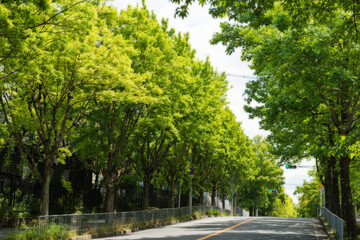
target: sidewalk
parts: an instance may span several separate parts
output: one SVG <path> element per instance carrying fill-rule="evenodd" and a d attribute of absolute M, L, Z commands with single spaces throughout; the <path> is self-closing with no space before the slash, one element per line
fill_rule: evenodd
<path fill-rule="evenodd" d="M 331 239 L 331 238 L 328 233 L 326 229 L 321 220 L 322 219 L 316 218 L 314 218 L 314 227 L 316 240 L 326 240 Z"/>

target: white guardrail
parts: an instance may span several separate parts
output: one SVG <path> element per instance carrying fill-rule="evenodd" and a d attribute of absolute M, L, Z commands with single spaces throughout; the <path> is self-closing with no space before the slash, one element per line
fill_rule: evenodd
<path fill-rule="evenodd" d="M 344 227 L 343 228 L 344 222 L 344 221 L 336 215 L 331 212 L 326 208 L 321 208 L 320 211 L 321 215 L 325 217 L 333 229 L 335 229 L 335 230 L 338 235 L 340 239 L 343 239 Z"/>

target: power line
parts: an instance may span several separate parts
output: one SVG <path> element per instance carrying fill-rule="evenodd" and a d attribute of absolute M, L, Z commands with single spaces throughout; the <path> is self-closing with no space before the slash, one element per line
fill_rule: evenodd
<path fill-rule="evenodd" d="M 226 76 L 241 78 L 243 78 L 253 80 L 257 80 L 257 77 L 253 75 L 237 74 L 231 73 L 227 73 L 224 71 L 219 71 L 219 73 L 221 73 L 225 72 L 226 74 Z M 153 64 L 151 65 L 158 64 L 159 66 L 160 62 L 153 62 L 149 63 L 148 61 L 138 59 L 134 59 L 133 62 L 138 62 L 148 64 Z M 183 66 L 177 66 L 170 64 L 166 64 L 166 66 L 176 68 L 183 68 L 189 70 L 192 68 L 187 68 Z"/>
<path fill-rule="evenodd" d="M 226 75 L 228 76 L 242 78 L 254 80 L 257 80 L 256 76 L 247 75 L 243 75 L 237 74 L 227 73 Z"/>

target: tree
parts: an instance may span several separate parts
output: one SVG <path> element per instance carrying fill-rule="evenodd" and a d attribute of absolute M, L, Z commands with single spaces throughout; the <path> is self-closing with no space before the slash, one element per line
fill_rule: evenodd
<path fill-rule="evenodd" d="M 320 124 L 328 124 L 331 130 L 335 130 L 334 143 L 328 153 L 337 159 L 340 168 L 342 215 L 347 224 L 347 232 L 349 236 L 356 236 L 356 223 L 353 209 L 349 173 L 349 166 L 352 160 L 346 150 L 357 140 L 357 124 L 355 120 L 359 115 L 358 93 L 358 55 L 356 54 L 358 42 L 358 20 L 356 16 L 360 5 L 352 1 L 333 1 L 329 4 L 322 1 L 302 1 L 295 3 L 291 1 L 242 1 L 242 5 L 236 1 L 221 1 L 211 0 L 198 2 L 211 4 L 210 13 L 215 17 L 227 16 L 232 22 L 222 23 L 222 32 L 215 35 L 212 43 L 222 43 L 227 46 L 227 53 L 232 53 L 235 48 L 243 47 L 243 59 L 252 61 L 252 67 L 260 79 L 249 83 L 247 92 L 249 103 L 253 100 L 259 102 L 262 106 L 246 108 L 255 117 L 261 117 L 264 129 L 275 130 L 270 126 L 283 121 L 278 115 L 296 116 L 294 124 L 302 124 L 302 115 L 316 109 L 316 113 L 322 113 Z M 177 13 L 182 16 L 186 16 L 188 6 L 195 1 L 186 1 Z M 333 158 L 322 162 L 326 165 L 330 162 L 329 172 L 334 170 Z M 173 0 L 178 3 L 183 1 Z"/>
<path fill-rule="evenodd" d="M 281 199 L 279 198 L 275 198 L 273 202 L 270 204 L 274 206 L 273 212 L 271 214 L 272 216 L 283 217 L 296 217 L 295 205 L 292 200 L 288 195 L 285 195 L 285 201 L 281 201 Z"/>
<path fill-rule="evenodd" d="M 151 96 L 154 100 L 148 103 L 141 112 L 136 130 L 132 136 L 131 140 L 134 144 L 131 158 L 138 172 L 143 178 L 144 189 L 143 192 L 143 209 L 149 208 L 149 187 L 154 174 L 169 155 L 173 143 L 180 140 L 179 129 L 178 129 L 187 113 L 187 107 L 191 99 L 187 87 L 192 84 L 191 82 L 189 57 L 181 53 L 174 37 L 173 39 L 174 30 L 168 30 L 166 20 L 159 24 L 154 14 L 149 12 L 145 6 L 140 9 L 130 7 L 121 13 L 121 19 L 120 23 L 122 27 L 118 29 L 133 45 L 137 52 L 132 56 L 134 72 L 142 74 L 146 74 L 149 76 L 143 84 L 148 96 Z"/>
<path fill-rule="evenodd" d="M 221 186 L 221 193 L 223 201 L 225 200 L 224 194 L 227 192 L 230 197 L 231 201 L 233 205 L 232 208 L 235 209 L 237 200 L 236 199 L 241 193 L 241 189 L 244 183 L 252 174 L 251 166 L 253 161 L 249 152 L 251 143 L 244 133 L 241 127 L 241 123 L 237 122 L 235 116 L 227 106 L 221 113 L 222 119 L 223 139 L 227 139 L 225 141 L 221 141 L 223 146 L 228 151 L 225 151 L 225 156 L 222 164 L 225 172 L 217 179 L 228 179 L 228 182 L 231 182 L 233 186 Z M 232 188 L 233 196 L 231 195 L 231 191 L 230 187 Z"/>
<path fill-rule="evenodd" d="M 191 136 L 191 129 L 195 126 L 192 117 L 195 108 L 193 108 L 193 103 L 199 101 L 198 97 L 192 96 L 191 94 L 197 85 L 201 80 L 195 80 L 194 76 L 189 76 L 193 80 L 187 82 L 186 90 L 176 97 L 179 99 L 177 101 L 183 106 L 181 111 L 178 112 L 175 121 L 175 126 L 179 133 L 179 138 L 172 142 L 168 155 L 163 163 L 160 167 L 159 173 L 160 177 L 164 178 L 170 189 L 169 198 L 169 208 L 175 208 L 175 184 L 182 182 L 184 177 L 188 175 L 189 143 Z M 189 40 L 189 34 L 174 34 L 175 30 L 171 28 L 170 30 L 166 30 L 173 43 L 173 48 L 180 57 L 188 63 L 189 67 L 195 63 L 195 52 L 191 47 Z M 166 25 L 167 23 L 163 21 L 164 29 L 167 29 Z M 191 72 L 188 73 L 191 75 Z"/>
<path fill-rule="evenodd" d="M 127 68 L 122 67 L 109 61 L 107 69 L 108 75 L 101 81 L 107 85 L 106 90 L 95 95 L 88 112 L 83 122 L 82 126 L 78 128 L 79 135 L 74 142 L 81 158 L 86 162 L 87 160 L 90 168 L 96 169 L 102 173 L 107 191 L 105 212 L 114 212 L 114 199 L 116 186 L 125 172 L 126 174 L 130 164 L 129 157 L 131 155 L 129 137 L 135 130 L 139 118 L 144 107 L 152 99 L 145 94 L 146 89 L 143 86 L 144 77 L 139 74 L 134 74 L 130 66 L 130 59 L 126 56 L 117 55 L 112 61 L 128 62 Z M 120 34 L 114 34 L 113 51 L 112 53 L 114 57 L 117 52 L 126 51 L 129 56 L 134 54 L 135 52 L 131 45 L 124 40 Z M 101 15 L 105 15 L 105 19 L 108 23 L 107 29 L 112 29 L 116 27 L 116 20 L 118 16 L 115 9 L 103 7 Z M 114 21 L 111 21 L 110 15 L 115 15 Z"/>
<path fill-rule="evenodd" d="M 60 1 L 42 0 L 40 1 L 30 0 L 25 3 L 18 0 L 12 1 L 2 1 L 0 8 L 0 24 L 1 28 L 0 33 L 0 49 L 2 50 L 0 54 L 0 63 L 2 64 L 0 70 L 0 80 L 16 73 L 33 60 L 39 56 L 35 46 L 28 41 L 35 36 L 34 35 L 38 30 L 39 32 L 48 31 L 51 26 L 57 26 L 61 24 L 60 15 L 66 12 L 71 11 L 78 5 L 86 1 Z M 59 4 L 60 8 L 54 8 L 53 4 Z M 67 23 L 63 22 L 63 27 L 65 27 Z"/>
<path fill-rule="evenodd" d="M 305 181 L 304 181 L 302 186 L 297 186 L 295 191 L 294 194 L 299 194 L 300 196 L 298 197 L 299 201 L 299 205 L 297 209 L 298 215 L 300 217 L 317 217 L 317 210 L 318 212 L 317 206 L 318 206 L 320 202 L 319 187 L 320 185 L 318 181 L 315 176 L 315 172 L 311 170 L 310 174 L 313 178 L 313 180 L 309 182 Z"/>
<path fill-rule="evenodd" d="M 252 163 L 250 165 L 250 176 L 246 178 L 241 187 L 238 201 L 239 201 L 242 206 L 250 208 L 250 213 L 251 215 L 256 206 L 260 209 L 265 208 L 269 205 L 269 200 L 272 193 L 269 192 L 270 189 L 276 189 L 280 197 L 283 190 L 282 186 L 284 183 L 283 170 L 277 165 L 275 156 L 270 153 L 269 149 L 269 145 L 266 140 L 262 139 L 260 136 L 256 136 L 252 142 L 251 148 L 252 153 L 249 157 L 252 159 Z M 273 200 L 276 198 L 272 198 Z"/>
<path fill-rule="evenodd" d="M 96 94 L 106 90 L 109 79 L 117 79 L 121 76 L 130 72 L 130 62 L 126 55 L 126 50 L 115 46 L 124 44 L 122 37 L 114 37 L 98 18 L 98 12 L 102 10 L 92 3 L 84 2 L 80 3 L 70 9 L 70 2 L 63 1 L 55 6 L 51 5 L 52 11 L 60 12 L 40 28 L 34 28 L 27 31 L 28 36 L 26 44 L 35 51 L 37 57 L 20 68 L 16 67 L 17 71 L 3 80 L 1 104 L 5 117 L 5 122 L 12 139 L 15 143 L 21 154 L 23 161 L 40 181 L 42 189 L 41 200 L 41 214 L 45 215 L 49 214 L 49 191 L 53 165 L 59 163 L 64 163 L 64 159 L 71 154 L 65 144 L 70 135 L 73 128 L 80 123 L 91 101 Z M 12 64 L 7 61 L 2 69 L 6 69 Z M 110 71 L 116 68 L 121 68 L 124 72 Z M 37 9 L 31 9 L 36 16 Z M 119 62 L 118 59 L 125 59 Z M 56 19 L 56 23 L 51 22 Z"/>
<path fill-rule="evenodd" d="M 356 87 L 357 83 L 353 84 L 350 76 L 357 73 L 351 71 L 351 65 L 344 54 L 343 47 L 332 43 L 343 41 L 339 34 L 338 24 L 343 15 L 338 15 L 337 21 L 332 23 L 334 28 L 324 25 L 310 25 L 304 29 L 304 34 L 299 35 L 299 29 L 289 29 L 282 31 L 277 26 L 277 17 L 282 14 L 280 7 L 274 10 L 273 25 L 257 31 L 256 37 L 253 33 L 246 36 L 251 41 L 259 37 L 260 32 L 264 34 L 263 36 L 268 42 L 261 45 L 262 52 L 259 47 L 255 50 L 259 43 L 255 40 L 252 44 L 247 43 L 249 47 L 246 56 L 254 55 L 253 49 L 257 52 L 256 57 L 252 57 L 254 68 L 258 70 L 258 74 L 264 77 L 248 85 L 249 100 L 254 99 L 265 104 L 261 107 L 246 109 L 254 116 L 260 116 L 265 119 L 262 123 L 265 128 L 272 128 L 269 124 L 282 121 L 276 113 L 280 112 L 287 113 L 297 117 L 295 124 L 301 124 L 300 120 L 305 111 L 311 111 L 314 106 L 323 113 L 323 122 L 330 122 L 331 129 L 336 129 L 336 141 L 330 154 L 339 159 L 341 181 L 342 215 L 348 226 L 347 230 L 349 235 L 354 235 L 356 231 L 356 226 L 353 208 L 349 176 L 349 165 L 351 160 L 344 147 L 340 150 L 337 145 L 349 144 L 355 140 L 352 132 L 355 126 L 353 119 L 358 113 Z M 341 69 L 335 66 L 338 61 L 344 63 Z M 281 36 L 281 40 L 275 36 Z M 270 93 L 265 96 L 265 92 Z M 259 83 L 261 87 L 259 92 Z"/>

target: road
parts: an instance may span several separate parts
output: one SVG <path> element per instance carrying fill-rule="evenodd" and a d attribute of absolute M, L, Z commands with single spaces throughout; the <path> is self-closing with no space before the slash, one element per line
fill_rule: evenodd
<path fill-rule="evenodd" d="M 104 240 L 122 240 L 147 239 L 152 240 L 156 239 L 195 240 L 203 240 L 207 239 L 212 240 L 265 240 L 302 240 L 327 239 L 324 231 L 318 224 L 318 220 L 309 218 L 305 219 L 295 218 L 286 218 L 264 217 L 251 218 L 237 217 L 220 217 L 216 218 L 210 218 L 183 223 L 173 225 L 160 228 L 144 230 L 125 236 L 101 238 Z"/>

